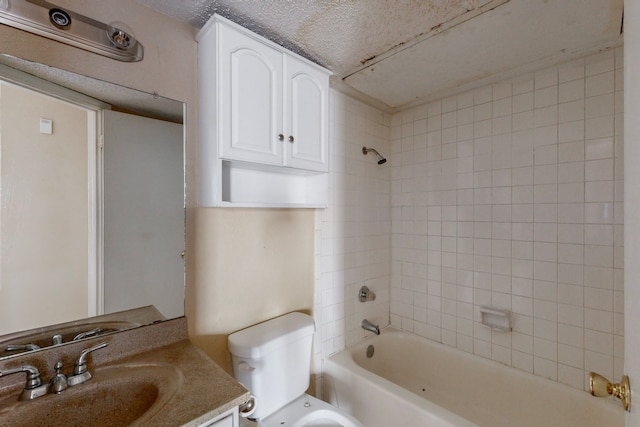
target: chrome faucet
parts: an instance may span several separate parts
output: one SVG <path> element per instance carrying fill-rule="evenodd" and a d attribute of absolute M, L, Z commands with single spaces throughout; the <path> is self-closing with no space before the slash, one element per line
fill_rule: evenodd
<path fill-rule="evenodd" d="M 0 377 L 17 373 L 27 373 L 27 380 L 24 388 L 19 397 L 20 401 L 31 400 L 44 395 L 49 391 L 49 383 L 43 383 L 41 379 L 40 374 L 37 368 L 31 365 L 24 365 L 19 367 L 0 371 Z"/>
<path fill-rule="evenodd" d="M 75 386 L 83 383 L 91 379 L 92 375 L 89 371 L 87 366 L 86 359 L 89 353 L 105 347 L 109 344 L 106 343 L 100 343 L 95 346 L 82 350 L 75 364 L 73 375 L 67 378 L 67 383 L 69 387 Z"/>
<path fill-rule="evenodd" d="M 106 347 L 108 343 L 101 343 L 95 346 L 82 350 L 75 364 L 73 375 L 68 377 L 61 372 L 63 365 L 60 361 L 55 364 L 54 368 L 56 372 L 55 375 L 49 382 L 43 383 L 39 370 L 35 367 L 31 365 L 25 365 L 10 369 L 0 370 L 0 377 L 18 373 L 27 373 L 27 380 L 25 386 L 19 397 L 19 401 L 31 400 L 45 395 L 50 392 L 58 394 L 65 390 L 70 386 L 75 386 L 90 380 L 92 376 L 88 369 L 86 361 L 88 354 L 96 350 Z"/>
<path fill-rule="evenodd" d="M 366 319 L 364 319 L 361 324 L 361 327 L 366 330 L 375 333 L 376 335 L 380 335 L 380 330 L 378 325 L 375 325 Z"/>
<path fill-rule="evenodd" d="M 54 393 L 58 394 L 67 389 L 68 385 L 67 378 L 61 371 L 63 365 L 60 361 L 55 364 L 54 368 L 56 372 L 55 376 L 51 379 L 50 384 L 50 391 Z"/>

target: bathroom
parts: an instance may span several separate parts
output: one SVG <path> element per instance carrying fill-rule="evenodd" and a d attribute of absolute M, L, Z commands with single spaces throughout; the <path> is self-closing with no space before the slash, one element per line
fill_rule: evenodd
<path fill-rule="evenodd" d="M 364 317 L 383 327 L 389 324 L 575 387 L 584 387 L 584 372 L 593 369 L 616 381 L 624 373 L 632 375 L 637 368 L 623 368 L 624 345 L 629 346 L 630 328 L 621 329 L 622 306 L 622 274 L 629 276 L 634 265 L 621 266 L 620 222 L 606 224 L 610 230 L 611 274 L 617 281 L 606 297 L 610 307 L 607 319 L 614 334 L 593 334 L 589 343 L 561 342 L 562 326 L 549 336 L 547 323 L 583 328 L 572 320 L 563 323 L 560 318 L 568 312 L 547 307 L 555 301 L 528 293 L 525 283 L 513 296 L 501 289 L 483 288 L 483 299 L 510 296 L 510 310 L 532 323 L 527 331 L 516 330 L 510 339 L 487 337 L 475 327 L 467 306 L 476 302 L 469 298 L 468 269 L 454 267 L 456 262 L 467 262 L 472 252 L 450 246 L 447 216 L 453 203 L 432 207 L 408 204 L 415 194 L 428 189 L 411 189 L 413 148 L 409 139 L 439 133 L 442 143 L 453 113 L 476 106 L 469 98 L 448 98 L 397 114 L 388 114 L 334 90 L 332 94 L 331 203 L 327 210 L 241 209 L 198 208 L 198 157 L 197 120 L 186 120 L 187 255 L 185 312 L 192 341 L 223 367 L 230 363 L 225 340 L 231 332 L 292 310 L 313 311 L 316 322 L 314 372 L 320 373 L 322 359 L 360 341 L 365 335 L 358 325 Z M 126 17 L 129 24 L 146 43 L 146 62 L 122 64 L 51 42 L 1 26 L 3 52 L 185 102 L 188 116 L 197 114 L 197 48 L 192 27 L 152 11 L 135 2 L 118 1 L 119 9 L 103 3 L 78 5 L 63 0 L 59 4 L 108 22 Z M 523 73 L 515 77 L 509 91 L 505 81 L 475 89 L 472 95 L 497 103 L 533 92 L 522 88 L 545 78 L 560 89 L 560 75 L 575 63 L 559 67 L 554 82 L 548 74 Z M 613 95 L 619 102 L 623 47 L 619 47 L 585 59 L 585 69 L 601 68 L 615 82 L 614 91 L 596 95 Z M 500 269 L 507 237 L 495 247 L 488 247 L 476 258 L 484 270 L 492 255 Z M 431 287 L 416 289 L 412 282 L 426 278 L 425 265 L 442 266 L 442 278 L 429 278 Z M 365 283 L 379 295 L 375 302 L 359 305 L 356 298 L 359 287 Z M 374 147 L 390 160 L 381 166 L 360 151 L 363 145 Z M 426 239 L 406 239 L 411 233 L 442 237 L 439 250 L 428 246 Z M 456 211 L 457 222 L 492 223 L 485 217 L 462 219 L 467 212 Z M 609 151 L 607 158 L 593 158 L 614 164 L 617 152 Z M 595 300 L 586 310 L 603 311 Z M 427 254 L 426 263 L 416 262 L 420 254 Z M 627 289 L 624 302 L 635 301 Z M 440 147 L 443 162 L 453 157 L 445 158 L 446 147 Z M 602 340 L 608 349 L 592 348 Z M 621 184 L 621 177 L 616 174 L 612 184 Z M 635 21 L 628 19 L 624 35 Z M 457 269 L 455 278 L 444 277 Z M 542 320 L 538 331 L 534 319 Z M 439 119 L 441 128 L 431 128 Z M 470 178 L 456 176 L 456 182 Z M 626 167 L 625 174 L 637 173 Z M 623 255 L 629 259 L 629 246 Z"/>

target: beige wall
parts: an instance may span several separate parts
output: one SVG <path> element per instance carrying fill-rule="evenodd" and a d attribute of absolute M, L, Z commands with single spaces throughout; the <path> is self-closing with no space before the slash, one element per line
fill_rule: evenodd
<path fill-rule="evenodd" d="M 0 49 L 5 53 L 141 90 L 185 102 L 187 106 L 186 140 L 187 188 L 187 253 L 186 314 L 193 339 L 205 347 L 207 352 L 218 360 L 225 354 L 226 334 L 238 328 L 289 310 L 311 308 L 313 295 L 313 210 L 275 210 L 271 211 L 240 209 L 236 210 L 197 209 L 197 46 L 194 40 L 196 30 L 187 24 L 180 23 L 129 0 L 111 0 L 107 2 L 80 2 L 69 0 L 58 0 L 57 5 L 105 22 L 126 21 L 145 48 L 145 59 L 137 63 L 123 63 L 1 25 L 0 30 Z M 249 306 L 245 301 L 231 300 L 235 287 L 274 296 L 278 303 L 270 306 L 259 301 Z M 301 290 L 302 297 L 282 289 Z M 214 262 L 207 262 L 208 254 L 215 254 Z M 237 262 L 239 256 L 245 256 L 243 262 Z M 282 273 L 293 269 L 298 273 Z M 215 302 L 207 300 L 216 296 Z"/>
<path fill-rule="evenodd" d="M 87 111 L 66 103 L 13 85 L 0 84 L 0 105 L 1 181 L 2 209 L 1 219 L 0 334 L 43 326 L 52 322 L 60 323 L 87 316 L 88 169 Z M 54 128 L 53 135 L 44 135 L 39 132 L 39 118 L 52 119 Z"/>
<path fill-rule="evenodd" d="M 195 282 L 201 285 L 189 288 L 187 299 L 190 335 L 193 341 L 225 368 L 230 368 L 226 342 L 227 335 L 232 332 L 291 311 L 311 311 L 313 304 L 314 217 L 313 210 L 271 209 L 198 209 L 193 217 L 194 255 L 190 269 L 195 275 Z"/>

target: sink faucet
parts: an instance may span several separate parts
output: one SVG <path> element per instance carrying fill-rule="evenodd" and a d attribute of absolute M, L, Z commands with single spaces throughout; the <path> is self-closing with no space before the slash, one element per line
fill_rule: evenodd
<path fill-rule="evenodd" d="M 101 343 L 92 347 L 82 350 L 75 364 L 73 375 L 67 378 L 67 383 L 70 387 L 78 385 L 90 380 L 92 376 L 88 369 L 86 361 L 88 354 L 94 351 L 98 350 L 107 346 L 107 343 Z"/>
<path fill-rule="evenodd" d="M 55 393 L 58 394 L 67 389 L 68 385 L 67 378 L 61 371 L 63 365 L 60 361 L 55 364 L 54 368 L 56 372 L 55 376 L 51 379 L 50 384 L 50 390 Z"/>
<path fill-rule="evenodd" d="M 364 319 L 361 324 L 361 327 L 366 330 L 375 333 L 376 335 L 380 335 L 380 330 L 378 325 L 375 325 L 366 319 Z"/>
<path fill-rule="evenodd" d="M 27 373 L 27 380 L 24 388 L 20 395 L 19 400 L 31 400 L 44 395 L 49 391 L 49 383 L 43 383 L 41 379 L 40 374 L 37 368 L 31 365 L 24 365 L 22 366 L 5 370 L 0 372 L 0 377 L 17 373 Z"/>
<path fill-rule="evenodd" d="M 31 365 L 25 365 L 10 369 L 0 370 L 0 377 L 18 373 L 27 373 L 27 380 L 25 386 L 19 397 L 19 401 L 31 400 L 45 395 L 50 392 L 58 394 L 65 390 L 70 386 L 75 386 L 90 380 L 92 376 L 88 369 L 86 361 L 87 355 L 96 350 L 106 347 L 108 343 L 101 343 L 92 347 L 82 350 L 76 362 L 72 376 L 67 377 L 61 372 L 63 365 L 60 361 L 56 363 L 54 367 L 56 374 L 49 382 L 43 383 L 38 369 Z"/>

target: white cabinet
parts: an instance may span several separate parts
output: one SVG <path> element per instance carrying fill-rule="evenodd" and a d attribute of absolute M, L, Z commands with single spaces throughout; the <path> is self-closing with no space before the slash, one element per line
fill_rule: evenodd
<path fill-rule="evenodd" d="M 212 419 L 198 425 L 198 427 L 239 427 L 239 421 L 238 408 L 236 407 Z"/>
<path fill-rule="evenodd" d="M 201 206 L 271 206 L 316 207 L 326 205 L 328 179 L 329 97 L 329 72 L 312 63 L 215 14 L 197 35 L 199 60 L 200 202 Z"/>
<path fill-rule="evenodd" d="M 285 165 L 309 170 L 328 171 L 327 155 L 328 137 L 328 75 L 320 71 L 295 57 L 285 57 L 285 93 L 284 100 L 285 132 L 287 143 L 285 153 Z"/>
<path fill-rule="evenodd" d="M 222 159 L 247 161 L 265 164 L 282 165 L 282 143 L 277 136 L 283 133 L 283 54 L 242 33 L 231 26 L 221 25 L 219 29 L 219 47 L 217 69 L 212 73 L 210 69 L 201 74 L 202 78 L 214 78 L 216 71 L 220 80 L 220 121 L 219 155 Z M 210 94 L 201 92 L 200 96 L 204 102 L 215 101 L 208 98 Z M 200 58 L 214 53 L 200 49 Z M 214 119 L 208 116 L 207 120 Z"/>

